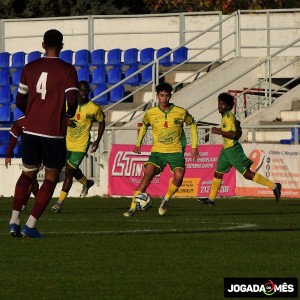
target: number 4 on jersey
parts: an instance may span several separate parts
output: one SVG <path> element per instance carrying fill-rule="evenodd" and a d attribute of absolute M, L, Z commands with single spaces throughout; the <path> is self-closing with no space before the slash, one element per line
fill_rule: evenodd
<path fill-rule="evenodd" d="M 36 88 L 36 92 L 41 94 L 41 99 L 44 100 L 45 100 L 47 90 L 46 89 L 46 85 L 48 73 L 44 72 L 42 72 L 37 83 Z"/>

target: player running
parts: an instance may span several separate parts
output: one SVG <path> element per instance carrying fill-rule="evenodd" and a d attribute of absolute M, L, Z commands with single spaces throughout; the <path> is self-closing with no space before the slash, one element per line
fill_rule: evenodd
<path fill-rule="evenodd" d="M 221 128 L 212 127 L 212 133 L 220 135 L 223 137 L 223 147 L 217 162 L 217 166 L 210 189 L 210 193 L 208 198 L 199 198 L 198 200 L 204 204 L 214 206 L 217 193 L 222 183 L 223 175 L 229 172 L 232 167 L 242 174 L 245 179 L 251 180 L 257 183 L 268 187 L 273 190 L 276 201 L 280 201 L 281 191 L 282 187 L 280 183 L 275 183 L 258 173 L 252 172 L 250 168 L 253 162 L 246 156 L 242 147 L 238 140 L 241 134 L 239 126 L 235 117 L 231 111 L 234 104 L 234 97 L 227 93 L 221 93 L 218 97 L 218 108 L 219 112 L 222 116 L 221 124 Z"/>
<path fill-rule="evenodd" d="M 78 98 L 78 105 L 75 116 L 71 120 L 71 126 L 68 126 L 66 139 L 67 147 L 67 160 L 65 172 L 65 179 L 60 194 L 59 199 L 51 209 L 53 212 L 61 212 L 63 203 L 66 198 L 73 183 L 73 177 L 83 185 L 80 197 L 84 197 L 87 195 L 89 188 L 94 185 L 94 180 L 88 180 L 83 174 L 79 167 L 83 159 L 86 155 L 90 144 L 90 130 L 94 121 L 99 123 L 98 128 L 98 132 L 96 140 L 93 143 L 91 147 L 91 153 L 95 152 L 98 149 L 99 143 L 104 132 L 105 126 L 105 116 L 100 106 L 90 101 L 88 97 L 90 90 L 89 83 L 85 81 L 80 81 L 78 84 L 79 89 Z"/>

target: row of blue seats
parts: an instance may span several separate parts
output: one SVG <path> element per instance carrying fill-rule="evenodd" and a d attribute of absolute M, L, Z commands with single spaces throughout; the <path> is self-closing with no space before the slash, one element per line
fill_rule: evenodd
<path fill-rule="evenodd" d="M 139 70 L 138 66 L 128 67 L 123 73 L 122 67 L 114 67 L 106 71 L 106 67 L 96 67 L 91 73 L 89 67 L 78 69 L 77 72 L 79 81 L 84 80 L 88 82 L 93 85 L 96 85 L 104 83 L 111 85 L 115 84 L 135 73 Z M 151 66 L 142 70 L 127 80 L 126 80 L 125 84 L 130 84 L 128 85 L 136 86 L 147 83 L 152 80 L 153 75 L 152 72 L 152 68 Z"/>
<path fill-rule="evenodd" d="M 29 53 L 28 52 L 28 56 L 24 51 L 17 51 L 19 52 L 12 53 L 12 54 L 8 52 L 0 52 L 0 69 L 18 69 L 22 68 L 28 63 L 39 58 L 41 58 L 42 54 L 40 51 L 33 51 Z"/>
<path fill-rule="evenodd" d="M 79 69 L 77 71 L 78 76 L 78 80 L 84 80 L 90 83 L 93 87 L 102 84 L 113 85 L 119 82 L 123 79 L 131 75 L 139 70 L 139 67 L 135 66 L 128 68 L 123 72 L 121 67 L 114 67 L 107 71 L 105 67 L 97 67 L 91 72 L 88 67 Z M 15 102 L 17 87 L 19 83 L 22 70 L 23 69 L 19 69 L 10 76 L 8 70 L 0 70 L 0 103 Z M 138 86 L 142 84 L 145 84 L 152 80 L 153 75 L 152 72 L 152 67 L 148 67 L 139 73 L 128 79 L 125 83 L 134 86 Z"/>
<path fill-rule="evenodd" d="M 133 66 L 145 65 L 151 62 L 156 58 L 159 58 L 171 51 L 171 47 L 163 47 L 156 50 L 153 48 L 149 47 L 140 50 L 136 48 L 130 48 L 123 51 L 119 48 L 112 49 L 108 51 L 101 49 L 97 49 L 93 51 L 90 51 L 86 49 L 79 50 L 75 52 L 74 61 L 73 58 L 73 50 L 65 50 L 60 53 L 60 58 L 78 67 L 101 66 L 112 66 L 119 67 L 124 65 Z M 167 55 L 160 60 L 160 65 L 165 66 L 170 66 L 173 64 L 179 64 L 187 60 L 188 56 L 188 48 L 182 47 L 175 51 L 171 54 Z"/>
<path fill-rule="evenodd" d="M 98 67 L 90 71 L 89 67 L 84 67 L 77 70 L 78 78 L 80 80 L 85 80 L 93 84 L 106 83 L 110 84 L 114 84 L 136 72 L 140 69 L 138 68 L 140 67 L 134 66 L 128 68 L 123 72 L 121 67 L 113 67 L 107 71 L 105 67 Z M 18 86 L 20 80 L 22 69 L 18 69 L 11 76 L 9 70 L 0 70 L 0 88 L 11 86 L 11 92 Z M 146 69 L 142 70 L 140 74 L 133 77 L 129 79 L 127 84 L 138 85 L 143 83 L 147 83 L 152 80 L 152 67 L 147 67 Z"/>
<path fill-rule="evenodd" d="M 101 66 L 118 66 L 127 65 L 132 66 L 145 65 L 171 51 L 171 48 L 167 47 L 163 47 L 156 50 L 150 47 L 139 50 L 136 48 L 132 48 L 124 50 L 117 48 L 109 50 L 100 49 L 96 49 L 92 51 L 85 49 L 75 51 L 69 50 L 62 50 L 59 56 L 61 59 L 78 67 Z M 42 53 L 39 51 L 33 51 L 27 54 L 22 51 L 11 54 L 8 52 L 0 52 L 0 69 L 9 69 L 13 68 L 18 69 L 23 68 L 25 64 L 41 57 Z M 159 61 L 162 66 L 170 66 L 173 64 L 179 64 L 186 60 L 188 56 L 188 48 L 184 47 L 181 47 L 174 52 L 172 56 L 168 55 Z"/>
<path fill-rule="evenodd" d="M 15 106 L 15 103 L 12 103 L 8 101 L 9 102 L 4 102 L 0 103 L 0 122 L 13 122 L 18 118 L 24 114 Z M 100 105 L 106 105 L 110 103 L 114 103 L 118 101 L 124 97 L 125 93 L 125 89 L 124 85 L 119 85 L 113 89 L 109 92 L 97 98 L 96 98 L 94 102 Z M 91 91 L 90 95 L 88 96 L 91 98 L 95 97 L 99 95 L 103 92 L 107 90 L 108 86 L 105 84 L 100 84 L 95 87 L 94 91 Z M 14 97 L 15 97 L 17 93 L 17 89 L 15 89 L 14 92 Z"/>

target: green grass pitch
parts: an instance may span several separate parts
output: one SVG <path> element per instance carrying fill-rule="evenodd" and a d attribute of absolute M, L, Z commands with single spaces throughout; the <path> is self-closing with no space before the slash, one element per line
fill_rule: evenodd
<path fill-rule="evenodd" d="M 0 266 L 0 299 L 19 300 L 52 299 L 138 299 L 193 299 L 214 300 L 223 299 L 223 283 L 225 277 L 296 277 L 300 279 L 300 199 L 286 199 L 276 202 L 272 199 L 218 199 L 215 207 L 203 206 L 194 199 L 173 199 L 166 216 L 159 216 L 157 210 L 161 199 L 154 199 L 153 207 L 147 211 L 138 213 L 132 218 L 126 219 L 121 215 L 128 209 L 130 198 L 105 198 L 93 197 L 84 199 L 68 197 L 60 214 L 50 212 L 50 207 L 57 201 L 53 198 L 38 224 L 38 230 L 47 237 L 40 239 L 12 238 L 8 236 L 8 227 L 12 198 L 0 198 L 0 243 L 1 247 Z M 30 199 L 27 210 L 22 214 L 22 225 L 26 221 L 34 200 Z"/>

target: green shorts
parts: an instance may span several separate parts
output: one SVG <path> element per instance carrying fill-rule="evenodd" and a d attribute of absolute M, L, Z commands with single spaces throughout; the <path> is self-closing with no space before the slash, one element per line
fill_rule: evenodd
<path fill-rule="evenodd" d="M 232 147 L 224 149 L 224 147 L 222 150 L 218 159 L 217 165 L 216 172 L 221 173 L 228 173 L 233 166 L 239 173 L 244 174 L 246 170 L 247 169 L 252 165 L 253 161 L 248 158 L 245 154 L 243 149 L 241 145 L 238 143 Z"/>
<path fill-rule="evenodd" d="M 68 164 L 75 169 L 78 169 L 80 165 L 86 154 L 86 152 L 77 152 L 67 151 L 67 155 L 66 159 Z"/>
<path fill-rule="evenodd" d="M 151 152 L 151 153 L 148 160 L 145 164 L 145 165 L 149 163 L 153 164 L 159 168 L 160 169 L 158 173 L 158 174 L 162 172 L 166 166 L 168 163 L 173 173 L 175 168 L 181 168 L 185 169 L 185 162 L 184 153 L 182 152 L 171 153 L 167 153 Z"/>

